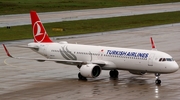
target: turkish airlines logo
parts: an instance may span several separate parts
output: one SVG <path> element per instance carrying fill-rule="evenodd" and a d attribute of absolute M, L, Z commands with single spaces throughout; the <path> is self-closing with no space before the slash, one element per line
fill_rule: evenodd
<path fill-rule="evenodd" d="M 44 40 L 46 33 L 46 32 L 41 22 L 40 21 L 36 21 L 33 26 L 33 32 L 34 38 L 36 41 L 37 42 L 42 42 Z"/>

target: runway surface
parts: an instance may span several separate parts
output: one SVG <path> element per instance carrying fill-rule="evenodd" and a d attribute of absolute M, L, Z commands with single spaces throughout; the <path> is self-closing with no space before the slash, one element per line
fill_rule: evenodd
<path fill-rule="evenodd" d="M 88 81 L 79 81 L 77 75 L 79 71 L 77 67 L 68 65 L 58 64 L 54 62 L 39 62 L 26 60 L 22 60 L 14 59 L 6 57 L 5 53 L 2 47 L 0 49 L 0 100 L 98 100 L 96 99 L 105 100 L 169 100 L 179 100 L 180 96 L 180 84 L 179 86 L 180 78 L 180 71 L 170 74 L 161 74 L 162 85 L 158 86 L 154 84 L 155 78 L 154 74 L 148 74 L 141 76 L 133 75 L 126 71 L 119 71 L 120 73 L 118 80 L 113 80 L 109 78 L 109 71 L 102 71 L 102 74 L 98 78 L 94 79 L 88 79 Z M 153 37 L 158 50 L 166 52 L 173 56 L 180 66 L 180 45 L 179 47 L 180 39 L 180 23 L 170 25 L 165 25 L 153 27 L 149 27 L 132 29 L 117 31 L 108 32 L 85 35 L 78 36 L 64 37 L 63 38 L 55 37 L 55 39 L 65 40 L 71 43 L 88 44 L 110 46 L 145 49 L 151 49 L 149 37 Z M 8 48 L 11 53 L 15 56 L 19 56 L 36 58 L 41 56 L 28 49 L 24 48 L 12 47 L 19 45 L 24 45 L 33 40 L 23 40 L 21 41 L 14 41 L 6 42 Z"/>
<path fill-rule="evenodd" d="M 176 2 L 177 3 L 154 4 L 152 5 L 129 6 L 123 7 L 108 8 L 98 9 L 79 10 L 66 11 L 54 12 L 40 13 L 38 12 L 39 15 L 42 20 L 43 23 L 53 22 L 57 22 L 75 20 L 91 19 L 100 18 L 106 18 L 110 17 L 127 16 L 144 14 L 156 13 L 165 12 L 180 11 L 180 2 Z M 13 15 L 1 15 L 0 18 L 0 27 L 13 26 L 19 25 L 23 25 L 30 24 L 30 18 L 29 14 L 17 14 Z"/>

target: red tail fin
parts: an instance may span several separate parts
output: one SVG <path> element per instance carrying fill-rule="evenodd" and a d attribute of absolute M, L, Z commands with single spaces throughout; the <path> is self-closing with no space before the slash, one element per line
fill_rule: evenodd
<path fill-rule="evenodd" d="M 41 42 L 39 43 L 46 42 L 52 42 L 52 40 L 51 40 L 46 32 L 46 31 L 37 14 L 36 11 L 31 11 L 30 13 L 32 25 L 34 40 L 34 42 Z"/>

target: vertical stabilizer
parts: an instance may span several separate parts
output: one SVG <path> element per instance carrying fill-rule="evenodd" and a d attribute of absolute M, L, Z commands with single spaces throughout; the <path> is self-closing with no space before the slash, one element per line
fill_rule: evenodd
<path fill-rule="evenodd" d="M 34 40 L 34 42 L 39 42 L 40 43 L 44 42 L 49 43 L 53 41 L 51 40 L 46 32 L 46 31 L 37 14 L 36 11 L 31 11 L 30 13 L 32 25 Z"/>

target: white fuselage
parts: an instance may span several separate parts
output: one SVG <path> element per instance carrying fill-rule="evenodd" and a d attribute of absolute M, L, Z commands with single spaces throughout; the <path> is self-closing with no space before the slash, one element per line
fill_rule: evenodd
<path fill-rule="evenodd" d="M 177 71 L 179 68 L 178 64 L 175 62 L 169 54 L 160 51 L 154 50 L 132 49 L 124 48 L 111 47 L 101 46 L 86 45 L 76 44 L 71 44 L 64 42 L 60 42 L 62 43 L 29 43 L 28 46 L 31 47 L 36 47 L 40 48 L 36 51 L 46 57 L 50 59 L 56 59 L 75 60 L 80 60 L 80 61 L 96 63 L 97 62 L 103 62 L 107 64 L 101 68 L 107 70 L 117 69 L 121 70 L 136 71 L 140 71 L 152 73 L 171 73 Z M 160 59 L 168 59 L 164 61 L 160 61 Z"/>

